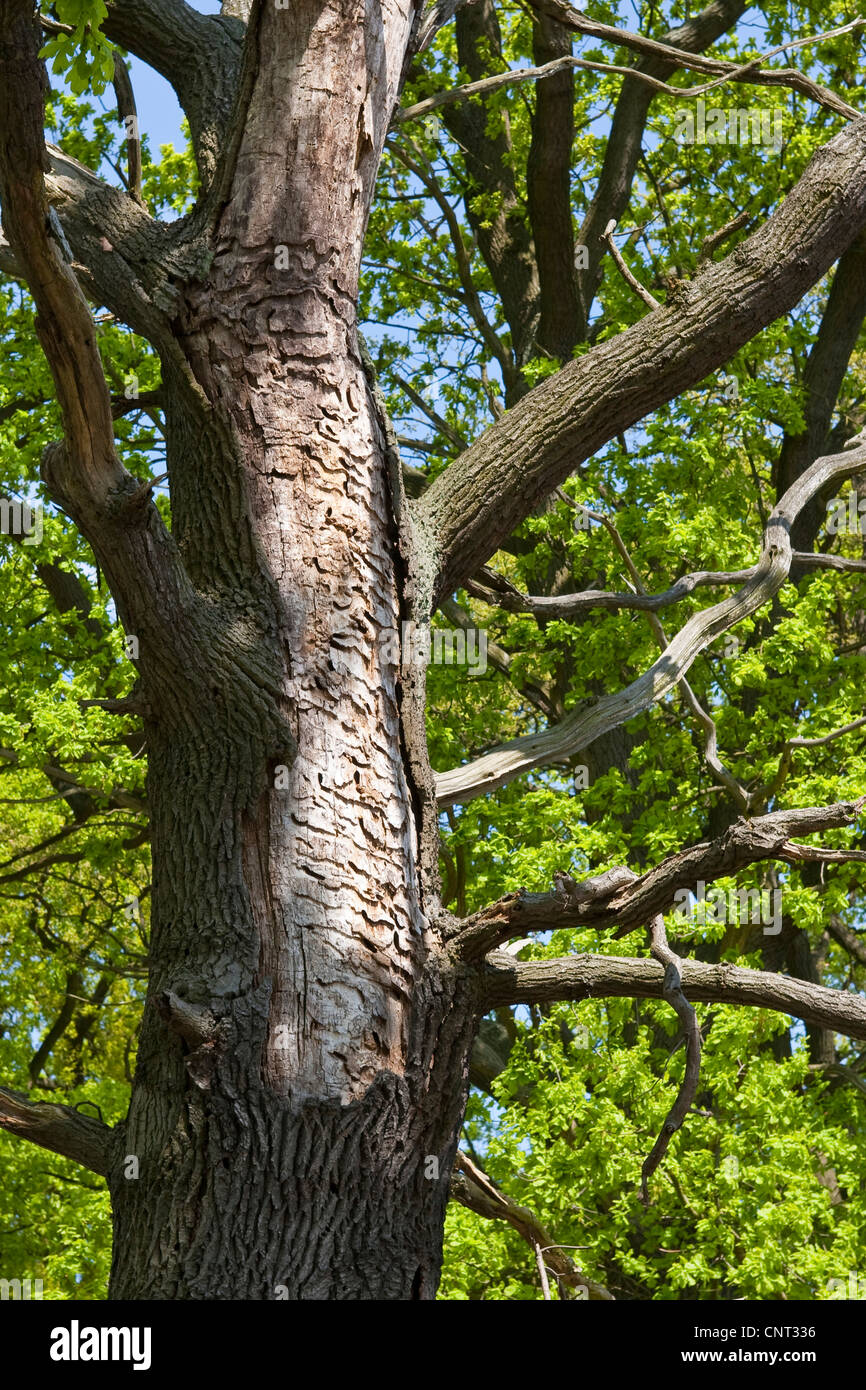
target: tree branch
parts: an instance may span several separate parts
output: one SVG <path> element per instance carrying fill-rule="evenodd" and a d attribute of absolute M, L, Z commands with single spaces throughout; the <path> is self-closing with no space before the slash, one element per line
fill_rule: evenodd
<path fill-rule="evenodd" d="M 440 28 L 447 23 L 466 0 L 430 0 L 430 3 L 420 5 L 415 27 L 408 51 L 407 60 L 426 49 Z"/>
<path fill-rule="evenodd" d="M 657 961 L 585 954 L 536 962 L 518 962 L 506 952 L 497 951 L 486 958 L 484 970 L 485 1009 L 522 1003 L 542 1003 L 604 997 L 664 998 L 664 972 Z M 849 1036 L 866 1039 L 866 1000 L 859 994 L 832 989 L 769 972 L 744 968 L 725 963 L 713 965 L 687 960 L 682 964 L 682 985 L 692 1002 L 735 1004 L 778 1011 Z"/>
<path fill-rule="evenodd" d="M 175 282 L 183 283 L 200 267 L 203 249 L 186 223 L 166 224 L 150 217 L 147 210 L 121 191 L 114 189 L 56 146 L 47 147 L 49 165 L 45 182 L 48 200 L 61 217 L 63 229 L 75 256 L 74 269 L 88 295 L 111 310 L 114 315 L 152 342 L 162 353 L 174 358 L 179 356 L 170 324 L 181 308 Z"/>
<path fill-rule="evenodd" d="M 741 63 L 692 56 L 671 45 L 646 38 L 642 35 L 593 21 L 561 0 L 525 0 L 532 9 L 556 19 L 567 28 L 630 48 L 644 55 L 674 60 L 678 65 L 718 76 L 718 81 L 693 90 L 669 88 L 675 95 L 692 96 L 730 80 L 744 80 L 757 85 L 788 86 L 848 119 L 858 119 L 862 114 L 830 90 L 814 82 L 797 69 L 778 69 L 762 70 L 760 64 L 781 53 L 846 33 L 866 23 L 866 19 L 857 19 L 819 35 L 811 35 L 795 40 Z"/>
<path fill-rule="evenodd" d="M 565 1253 L 565 1248 L 555 1244 L 537 1216 L 529 1209 L 517 1203 L 494 1185 L 487 1175 L 462 1151 L 457 1152 L 450 1188 L 450 1197 L 485 1219 L 503 1220 L 513 1227 L 534 1252 L 540 1252 L 544 1266 L 552 1272 L 561 1286 L 572 1288 L 581 1286 L 586 1289 L 589 1301 L 615 1301 L 607 1289 L 586 1276 Z"/>
<path fill-rule="evenodd" d="M 111 1128 L 93 1117 L 66 1105 L 30 1102 L 23 1094 L 0 1087 L 0 1129 L 64 1156 L 103 1177 L 107 1176 L 113 1132 Z"/>
<path fill-rule="evenodd" d="M 645 1205 L 649 1204 L 648 1180 L 663 1159 L 673 1135 L 681 1126 L 696 1096 L 700 1073 L 701 1047 L 701 1034 L 694 1007 L 688 1002 L 683 991 L 681 975 L 683 963 L 669 946 L 662 915 L 656 915 L 651 924 L 651 949 L 653 955 L 665 968 L 662 990 L 665 999 L 675 1011 L 684 1031 L 686 1042 L 686 1065 L 683 1079 L 676 1098 L 666 1118 L 656 1142 L 641 1168 L 640 1199 Z"/>
<path fill-rule="evenodd" d="M 48 166 L 43 138 L 44 73 L 39 56 L 39 31 L 30 0 L 3 0 L 4 21 L 0 35 L 0 130 L 8 134 L 0 150 L 0 200 L 3 210 L 3 225 L 16 256 L 24 268 L 37 310 L 36 329 L 51 369 L 61 410 L 69 453 L 73 457 L 79 487 L 92 504 L 103 507 L 110 493 L 121 486 L 127 476 L 115 453 L 110 398 L 99 357 L 91 314 L 49 215 L 43 171 Z"/>
<path fill-rule="evenodd" d="M 667 590 L 654 594 L 627 592 L 611 592 L 588 589 L 572 594 L 541 596 L 523 594 L 502 576 L 484 566 L 479 573 L 488 581 L 485 585 L 477 578 L 466 580 L 463 586 L 472 597 L 511 613 L 525 613 L 545 620 L 565 619 L 570 622 L 585 621 L 594 610 L 615 611 L 625 609 L 653 612 L 681 601 L 700 587 L 742 585 L 757 573 L 757 565 L 736 571 L 724 572 L 699 571 L 680 577 Z M 796 565 L 806 569 L 832 568 L 866 570 L 866 561 L 849 561 L 842 557 L 806 552 L 792 551 L 792 569 Z"/>
<path fill-rule="evenodd" d="M 523 196 L 516 180 L 511 125 L 503 114 L 490 113 L 479 103 L 448 106 L 442 116 L 447 129 L 463 152 L 467 177 L 463 200 L 467 219 L 488 269 L 511 332 L 513 361 L 505 391 L 506 405 L 510 407 L 526 392 L 526 384 L 520 372 L 527 361 L 537 354 L 536 333 L 538 325 L 540 288 L 534 248 Z M 493 0 L 476 0 L 458 11 L 455 28 L 458 63 L 474 81 L 489 74 L 491 67 L 506 68 L 497 8 Z M 485 194 L 483 211 L 478 205 L 478 194 Z"/>
<path fill-rule="evenodd" d="M 656 310 L 661 307 L 659 303 L 654 297 L 636 278 L 631 272 L 615 244 L 612 234 L 616 226 L 616 221 L 611 218 L 601 238 L 607 246 L 621 276 L 634 293 L 652 310 Z"/>
<path fill-rule="evenodd" d="M 225 135 L 230 124 L 239 78 L 245 25 L 238 19 L 200 14 L 181 0 L 111 0 L 103 27 L 108 38 L 133 54 L 169 80 L 188 119 L 202 185 L 208 186 L 216 171 Z"/>
<path fill-rule="evenodd" d="M 127 147 L 127 186 L 130 194 L 143 206 L 142 190 L 142 161 L 141 144 L 136 103 L 129 71 L 119 52 L 115 52 L 114 57 L 115 70 L 113 83 L 118 111 L 118 117 L 125 130 Z"/>
<path fill-rule="evenodd" d="M 526 168 L 527 208 L 532 234 L 539 284 L 539 317 L 537 341 L 541 351 L 562 362 L 570 359 L 580 334 L 580 312 L 575 264 L 571 183 L 574 134 L 574 73 L 566 68 L 539 80 L 531 120 L 531 139 Z M 541 67 L 560 56 L 571 55 L 572 34 L 547 16 L 537 16 L 533 25 L 533 60 Z"/>
<path fill-rule="evenodd" d="M 774 480 L 777 497 L 825 450 L 837 399 L 866 316 L 866 234 L 864 230 L 838 262 L 817 333 L 810 349 L 802 374 L 804 429 L 798 433 L 786 432 L 774 470 Z M 794 529 L 791 541 L 798 550 L 812 550 L 822 521 L 821 500 L 816 498 L 804 509 Z M 792 567 L 792 578 L 796 581 L 802 570 L 796 561 Z"/>
<path fill-rule="evenodd" d="M 720 262 L 707 266 L 693 281 L 680 284 L 664 307 L 590 351 L 535 388 L 439 476 L 415 508 L 438 547 L 435 595 L 451 591 L 476 570 L 533 508 L 603 444 L 723 364 L 756 333 L 794 306 L 853 240 L 866 222 L 866 118 L 854 123 L 818 151 L 794 189 L 768 222 Z"/>
<path fill-rule="evenodd" d="M 785 494 L 769 518 L 761 558 L 751 578 L 734 595 L 693 615 L 674 637 L 657 661 L 630 685 L 597 701 L 595 705 L 572 712 L 557 724 L 539 733 L 516 738 L 478 759 L 437 777 L 437 801 L 443 807 L 501 787 L 526 771 L 569 758 L 603 734 L 649 708 L 680 681 L 696 658 L 717 636 L 763 606 L 781 588 L 788 576 L 791 560 L 790 531 L 802 507 L 828 483 L 854 474 L 866 467 L 866 444 L 859 448 L 818 459 Z"/>
<path fill-rule="evenodd" d="M 749 820 L 741 817 L 718 838 L 688 846 L 639 877 L 622 865 L 579 883 L 560 873 L 554 891 L 545 893 L 513 892 L 462 921 L 456 921 L 452 927 L 453 948 L 462 959 L 477 960 L 504 941 L 534 932 L 569 928 L 613 930 L 616 939 L 650 922 L 656 915 L 671 910 L 679 890 L 695 890 L 698 881 L 709 883 L 762 860 L 800 861 L 804 847 L 792 843 L 793 838 L 845 827 L 859 816 L 866 799 L 855 802 L 840 802 L 824 808 L 802 808 L 772 813 Z M 862 851 L 837 851 L 856 863 Z"/>
<path fill-rule="evenodd" d="M 90 543 L 115 596 L 121 620 L 128 632 L 154 631 L 158 622 L 167 641 L 160 660 L 175 658 L 181 670 L 189 667 L 188 633 L 182 633 L 181 614 L 191 619 L 196 600 L 175 544 L 153 505 L 128 514 L 124 500 L 140 492 L 139 482 L 123 468 L 115 449 L 111 400 L 101 363 L 93 319 L 66 249 L 66 238 L 46 191 L 45 171 L 51 169 L 52 199 L 63 203 L 68 182 L 74 185 L 67 227 L 71 239 L 98 240 L 89 219 L 98 209 L 104 230 L 99 239 L 118 263 L 112 273 L 116 285 L 135 283 L 136 302 L 149 305 L 168 351 L 183 356 L 172 331 L 160 331 L 169 320 L 105 236 L 115 215 L 136 254 L 151 254 L 153 234 L 172 243 L 173 233 L 152 221 L 130 197 L 110 189 L 81 165 L 56 152 L 50 163 L 43 139 L 45 74 L 39 55 L 40 28 L 29 0 L 2 0 L 3 23 L 0 27 L 0 132 L 11 132 L 0 145 L 0 202 L 9 242 L 23 271 L 37 309 L 36 329 L 54 380 L 64 426 L 64 441 L 49 445 L 43 455 L 43 476 L 51 496 L 61 504 Z"/>
<path fill-rule="evenodd" d="M 850 928 L 837 914 L 831 913 L 828 920 L 828 930 L 831 936 L 856 960 L 862 965 L 866 965 L 866 941 Z"/>

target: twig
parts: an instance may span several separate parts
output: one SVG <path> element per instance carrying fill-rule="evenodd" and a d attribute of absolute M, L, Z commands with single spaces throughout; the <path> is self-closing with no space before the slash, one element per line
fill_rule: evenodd
<path fill-rule="evenodd" d="M 706 238 L 700 248 L 696 267 L 699 271 L 705 264 L 712 260 L 713 253 L 727 238 L 745 226 L 750 220 L 751 214 L 748 209 L 741 212 L 718 230 Z"/>
<path fill-rule="evenodd" d="M 536 1243 L 535 1247 L 536 1263 L 538 1268 L 541 1281 L 543 1297 L 544 1301 L 552 1301 L 549 1282 L 547 1276 L 543 1252 L 540 1244 Z"/>
<path fill-rule="evenodd" d="M 661 308 L 660 304 L 644 286 L 642 286 L 627 266 L 613 240 L 612 234 L 617 224 L 613 218 L 608 224 L 601 238 L 607 245 L 618 269 L 623 278 L 633 291 L 653 310 Z"/>
<path fill-rule="evenodd" d="M 534 1251 L 544 1290 L 547 1268 L 555 1275 L 561 1287 L 584 1288 L 590 1301 L 615 1301 L 609 1290 L 586 1276 L 563 1251 L 582 1247 L 561 1246 L 551 1240 L 549 1234 L 532 1211 L 520 1205 L 497 1188 L 483 1170 L 464 1152 L 457 1151 L 449 1194 L 453 1199 L 485 1218 L 503 1220 L 513 1227 Z M 545 1297 L 549 1297 L 549 1284 Z"/>
<path fill-rule="evenodd" d="M 414 387 L 392 368 L 390 373 L 393 380 L 404 392 L 416 407 L 420 409 L 443 436 L 462 452 L 468 448 L 467 440 L 429 405 L 424 398 Z"/>
<path fill-rule="evenodd" d="M 768 805 L 778 794 L 785 782 L 790 771 L 794 749 L 823 746 L 833 740 L 866 725 L 866 715 L 823 736 L 812 738 L 795 737 L 788 740 L 783 748 L 776 773 L 772 781 L 765 789 L 761 799 L 764 805 Z"/>
<path fill-rule="evenodd" d="M 652 1150 L 645 1160 L 641 1170 L 640 1199 L 644 1205 L 649 1205 L 648 1181 L 663 1159 L 673 1135 L 681 1126 L 695 1098 L 700 1075 L 701 1035 L 695 1009 L 686 999 L 682 989 L 681 974 L 681 960 L 670 948 L 665 931 L 663 915 L 659 914 L 651 922 L 651 953 L 665 968 L 663 995 L 680 1019 L 686 1039 L 686 1064 L 684 1077 L 675 1101 L 670 1110 Z"/>

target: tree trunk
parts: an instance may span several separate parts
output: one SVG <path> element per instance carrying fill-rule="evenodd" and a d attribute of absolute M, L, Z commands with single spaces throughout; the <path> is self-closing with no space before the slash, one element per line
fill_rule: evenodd
<path fill-rule="evenodd" d="M 168 653 L 139 632 L 148 742 L 154 873 L 152 971 L 129 1117 L 110 1180 L 115 1216 L 114 1298 L 430 1298 L 436 1293 L 447 1187 L 467 1090 L 468 1054 L 475 1025 L 470 994 L 435 943 L 427 918 L 435 905 L 435 864 L 424 865 L 422 823 L 432 804 L 410 755 L 395 642 L 403 621 L 406 566 L 381 429 L 360 359 L 355 314 L 361 247 L 382 143 L 396 92 L 409 21 L 396 3 L 362 23 L 363 7 L 334 2 L 263 11 L 260 48 L 273 56 L 256 75 L 212 260 L 204 281 L 186 286 L 179 337 L 190 372 L 166 371 L 174 536 L 196 592 L 180 605 L 193 615 L 188 636 Z"/>

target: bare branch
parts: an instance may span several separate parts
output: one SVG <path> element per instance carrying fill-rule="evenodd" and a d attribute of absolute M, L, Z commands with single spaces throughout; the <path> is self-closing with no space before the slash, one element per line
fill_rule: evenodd
<path fill-rule="evenodd" d="M 612 234 L 616 226 L 616 221 L 612 219 L 608 223 L 602 237 L 622 277 L 629 286 L 651 310 L 661 308 L 660 303 L 652 295 L 636 278 L 629 269 L 615 244 Z"/>
<path fill-rule="evenodd" d="M 673 1135 L 681 1126 L 696 1096 L 700 1073 L 701 1045 L 701 1034 L 695 1010 L 683 993 L 681 976 L 682 962 L 669 946 L 662 915 L 656 915 L 651 924 L 651 949 L 653 955 L 665 968 L 662 990 L 665 999 L 675 1011 L 682 1025 L 686 1041 L 686 1065 L 683 1079 L 676 1098 L 666 1118 L 656 1142 L 642 1167 L 640 1189 L 641 1202 L 649 1204 L 648 1180 L 663 1159 Z"/>
<path fill-rule="evenodd" d="M 813 738 L 795 737 L 788 739 L 782 750 L 777 770 L 771 781 L 761 794 L 755 798 L 760 799 L 765 806 L 778 795 L 786 781 L 792 766 L 794 749 L 799 748 L 806 748 L 823 746 L 839 737 L 843 736 L 866 725 L 866 716 L 846 725 L 823 736 Z"/>
<path fill-rule="evenodd" d="M 393 124 L 400 124 L 423 117 L 434 111 L 459 101 L 486 94 L 508 85 L 540 80 L 561 71 L 584 66 L 593 66 L 571 56 L 563 56 L 541 66 L 515 69 L 500 73 L 438 93 L 417 103 L 410 107 L 397 109 L 392 119 Z"/>
<path fill-rule="evenodd" d="M 600 38 L 631 49 L 644 55 L 674 60 L 680 66 L 718 76 L 715 80 L 696 89 L 671 88 L 660 82 L 659 88 L 679 96 L 696 96 L 728 81 L 746 81 L 758 85 L 790 87 L 820 104 L 849 119 L 857 119 L 862 114 L 828 89 L 814 82 L 796 69 L 776 69 L 762 70 L 761 64 L 789 50 L 801 48 L 848 32 L 866 23 L 866 19 L 858 19 L 823 33 L 791 41 L 743 63 L 727 62 L 689 54 L 670 45 L 649 39 L 642 35 L 594 21 L 561 0 L 525 0 L 530 7 L 555 19 L 566 27 L 582 34 Z"/>
<path fill-rule="evenodd" d="M 657 961 L 585 954 L 537 962 L 518 962 L 506 952 L 496 951 L 485 960 L 485 1007 L 606 997 L 664 998 L 664 973 Z M 866 1000 L 861 994 L 828 988 L 778 974 L 726 964 L 713 965 L 687 960 L 682 965 L 682 985 L 692 1002 L 725 1003 L 780 1011 L 808 1023 L 866 1040 Z"/>
<path fill-rule="evenodd" d="M 652 88 L 640 80 L 638 73 L 669 80 L 679 65 L 674 61 L 653 56 L 644 56 L 635 72 L 624 79 L 619 94 L 596 188 L 577 235 L 577 241 L 586 248 L 586 265 L 578 269 L 582 319 L 582 337 L 588 333 L 590 309 L 600 282 L 602 258 L 601 232 L 611 218 L 619 220 L 625 212 L 642 149 L 644 130 L 654 94 Z M 749 0 L 711 0 L 701 11 L 664 35 L 663 42 L 674 48 L 692 53 L 702 52 L 735 26 L 749 5 Z"/>
<path fill-rule="evenodd" d="M 699 571 L 681 577 L 665 591 L 654 594 L 639 592 L 611 592 L 587 589 L 577 593 L 554 596 L 523 595 L 503 577 L 484 566 L 479 573 L 488 582 L 484 584 L 477 579 L 469 579 L 463 584 L 470 596 L 511 613 L 526 613 L 542 619 L 566 619 L 572 622 L 582 621 L 595 610 L 617 611 L 623 609 L 654 612 L 681 601 L 700 587 L 740 585 L 755 576 L 757 565 L 736 571 L 724 572 Z M 797 565 L 805 569 L 823 569 L 836 568 L 841 570 L 866 571 L 866 561 L 815 553 L 793 551 L 792 566 Z"/>
<path fill-rule="evenodd" d="M 704 841 L 681 850 L 639 877 L 624 865 L 577 883 L 565 874 L 558 874 L 555 891 L 544 893 L 513 892 L 454 925 L 452 932 L 455 950 L 463 959 L 476 960 L 504 941 L 534 932 L 565 928 L 613 930 L 616 938 L 643 926 L 675 905 L 678 890 L 694 890 L 699 880 L 708 883 L 762 860 L 797 862 L 804 847 L 792 843 L 792 838 L 849 826 L 859 815 L 866 798 L 856 802 L 842 802 L 823 808 L 803 808 L 775 812 L 749 820 L 742 817 L 715 840 Z M 863 851 L 833 851 L 857 863 Z"/>
<path fill-rule="evenodd" d="M 492 356 L 497 360 L 506 382 L 514 375 L 514 369 L 508 353 L 487 317 L 473 280 L 470 259 L 456 215 L 430 167 L 424 163 L 416 150 L 410 153 L 398 143 L 390 142 L 389 148 L 395 157 L 418 179 L 439 208 L 448 228 L 454 251 L 463 300 L 480 335 Z"/>
<path fill-rule="evenodd" d="M 786 583 L 791 563 L 790 531 L 801 508 L 828 483 L 854 474 L 866 467 L 866 445 L 817 460 L 788 490 L 770 516 L 764 538 L 762 556 L 751 577 L 736 594 L 695 614 L 686 622 L 654 664 L 627 687 L 601 699 L 588 708 L 577 710 L 547 730 L 512 740 L 480 758 L 437 777 L 437 799 L 440 806 L 447 806 L 501 787 L 532 768 L 560 762 L 583 749 L 595 739 L 652 706 L 682 679 L 699 653 L 726 630 L 763 606 Z"/>
<path fill-rule="evenodd" d="M 866 725 L 866 715 L 823 736 L 811 738 L 797 737 L 788 740 L 788 746 L 792 748 L 801 747 L 815 747 L 822 746 L 837 738 L 847 734 Z"/>
<path fill-rule="evenodd" d="M 740 812 L 750 811 L 750 797 L 746 790 L 722 763 L 717 753 L 717 730 L 714 720 L 701 705 L 687 679 L 683 676 L 678 683 L 678 687 L 688 707 L 704 728 L 705 736 L 705 758 L 709 767 L 728 791 Z M 638 597 L 646 594 L 639 573 L 618 529 L 609 516 L 583 508 L 590 517 L 601 522 L 611 536 L 631 578 Z M 666 650 L 669 644 L 664 628 L 654 612 L 647 612 L 647 620 L 661 650 Z"/>
<path fill-rule="evenodd" d="M 797 70 L 760 71 L 760 65 L 785 50 L 824 41 L 863 25 L 866 20 L 856 20 L 841 27 L 788 44 L 739 65 L 718 63 L 718 67 L 726 69 L 723 75 L 697 87 L 685 88 L 670 85 L 639 68 L 592 61 L 567 55 L 537 67 L 521 68 L 497 74 L 438 93 L 408 108 L 398 108 L 393 117 L 394 124 L 423 117 L 438 109 L 475 96 L 484 96 L 505 86 L 543 79 L 563 70 L 578 69 L 617 74 L 643 82 L 654 90 L 684 98 L 697 97 L 731 82 L 751 84 L 789 86 L 809 96 L 818 104 L 849 119 L 856 119 L 862 114 L 829 89 L 822 87 Z M 679 49 L 650 40 L 644 40 L 649 47 L 639 51 L 668 58 L 675 54 L 681 67 L 708 70 L 704 62 Z M 626 44 L 626 31 L 618 31 L 621 43 Z M 636 39 L 644 36 L 628 34 L 628 39 Z"/>
<path fill-rule="evenodd" d="M 404 377 L 392 369 L 390 373 L 391 377 L 414 405 L 419 408 L 442 435 L 458 448 L 466 449 L 466 442 L 462 435 L 445 420 Z"/>

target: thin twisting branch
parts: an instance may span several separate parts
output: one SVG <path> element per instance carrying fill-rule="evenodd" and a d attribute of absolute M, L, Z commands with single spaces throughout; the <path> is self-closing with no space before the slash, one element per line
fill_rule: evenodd
<path fill-rule="evenodd" d="M 463 586 L 472 597 L 511 613 L 524 613 L 549 620 L 566 619 L 572 623 L 586 621 L 593 612 L 600 610 L 614 612 L 622 609 L 653 612 L 681 601 L 700 587 L 742 585 L 757 573 L 757 565 L 731 572 L 699 571 L 680 577 L 667 590 L 657 593 L 612 592 L 588 589 L 576 593 L 557 595 L 525 595 L 499 574 L 484 565 L 478 577 L 466 580 Z M 791 563 L 808 570 L 830 569 L 853 573 L 866 571 L 866 561 L 827 554 L 793 551 Z M 602 515 L 583 507 L 585 513 L 602 521 Z M 571 506 L 571 499 L 561 495 Z"/>
<path fill-rule="evenodd" d="M 658 309 L 662 306 L 652 295 L 636 278 L 629 269 L 614 242 L 613 233 L 617 225 L 615 220 L 610 220 L 602 236 L 622 277 L 629 286 L 652 311 Z"/>
<path fill-rule="evenodd" d="M 437 776 L 437 798 L 440 806 L 448 806 L 503 786 L 530 769 L 566 760 L 601 736 L 651 707 L 682 679 L 699 653 L 724 632 L 758 610 L 776 594 L 788 577 L 792 556 L 790 533 L 799 512 L 826 484 L 857 473 L 866 466 L 866 446 L 818 459 L 787 490 L 770 517 L 764 537 L 762 556 L 751 577 L 736 594 L 690 617 L 655 663 L 627 687 L 599 700 L 594 706 L 574 712 L 555 725 L 539 733 L 516 738 L 473 762 Z"/>
<path fill-rule="evenodd" d="M 857 19 L 824 33 L 789 42 L 743 63 L 718 60 L 692 54 L 633 32 L 595 21 L 562 0 L 525 0 L 529 7 L 546 14 L 574 31 L 627 47 L 645 56 L 655 56 L 674 60 L 681 67 L 716 75 L 717 80 L 696 89 L 673 88 L 656 81 L 657 88 L 679 96 L 698 95 L 724 82 L 734 80 L 769 86 L 788 86 L 840 115 L 852 120 L 862 114 L 828 89 L 813 81 L 797 69 L 762 69 L 761 64 L 785 51 L 806 46 L 847 32 L 866 23 L 866 19 Z"/>
<path fill-rule="evenodd" d="M 696 1012 L 683 993 L 681 976 L 682 962 L 668 944 L 663 917 L 659 914 L 653 920 L 650 926 L 652 955 L 665 967 L 663 994 L 665 999 L 675 1011 L 682 1025 L 686 1042 L 686 1064 L 684 1076 L 677 1097 L 668 1114 L 653 1148 L 642 1166 L 640 1190 L 641 1202 L 649 1204 L 648 1181 L 663 1159 L 673 1135 L 681 1126 L 695 1098 L 699 1081 L 701 1052 L 701 1035 Z"/>
<path fill-rule="evenodd" d="M 539 67 L 522 68 L 497 74 L 438 93 L 407 108 L 398 108 L 393 118 L 395 124 L 423 117 L 438 109 L 472 97 L 486 95 L 504 86 L 540 80 L 566 69 L 580 69 L 621 75 L 641 81 L 655 90 L 683 98 L 697 97 L 730 82 L 750 84 L 788 86 L 810 95 L 817 104 L 851 119 L 861 114 L 833 92 L 814 82 L 798 70 L 760 70 L 763 63 L 787 49 L 813 44 L 845 33 L 866 23 L 861 19 L 821 34 L 817 34 L 770 51 L 743 64 L 718 64 L 718 68 L 727 68 L 723 75 L 701 85 L 690 88 L 675 87 L 637 68 L 588 60 L 572 56 L 563 56 Z M 683 67 L 707 70 L 703 62 L 672 46 L 644 40 L 643 53 L 669 57 L 676 54 Z M 618 30 L 622 44 L 642 37 Z"/>

